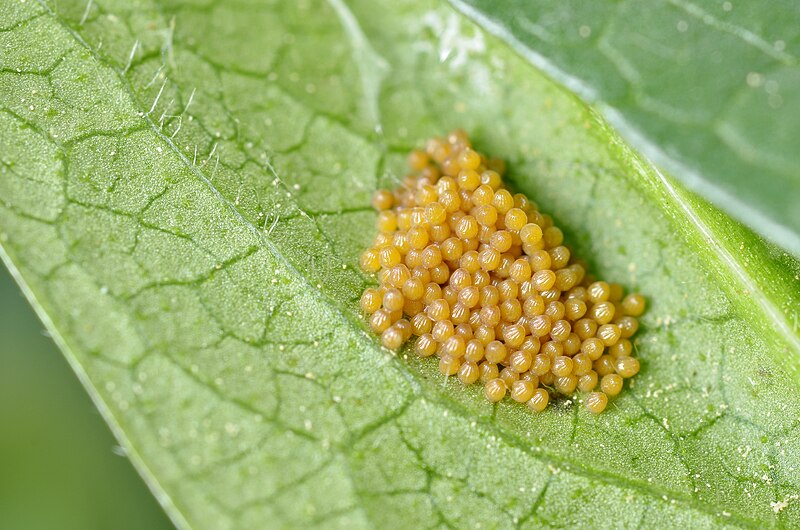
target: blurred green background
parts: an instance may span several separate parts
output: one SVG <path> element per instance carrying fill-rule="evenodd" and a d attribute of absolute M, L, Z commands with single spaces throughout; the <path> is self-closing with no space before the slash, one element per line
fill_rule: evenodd
<path fill-rule="evenodd" d="M 169 529 L 174 528 L 128 460 L 114 452 L 118 449 L 116 441 L 57 347 L 47 336 L 43 327 L 4 266 L 0 265 L 0 530 L 20 530 Z"/>

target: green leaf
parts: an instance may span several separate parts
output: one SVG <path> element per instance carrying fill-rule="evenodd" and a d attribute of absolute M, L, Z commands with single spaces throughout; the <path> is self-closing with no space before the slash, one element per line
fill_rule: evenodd
<path fill-rule="evenodd" d="M 678 186 L 626 147 L 598 116 L 448 7 L 434 0 L 294 2 L 59 1 L 57 6 L 14 0 L 0 8 L 0 238 L 4 258 L 144 478 L 178 526 L 195 528 L 302 527 L 411 527 L 669 526 L 781 528 L 800 525 L 798 321 L 799 264 Z M 405 153 L 419 142 L 457 125 L 471 131 L 481 149 L 510 161 L 512 185 L 533 197 L 562 227 L 576 254 L 585 257 L 599 276 L 638 289 L 650 300 L 637 345 L 643 371 L 605 414 L 596 417 L 567 400 L 537 415 L 514 403 L 487 404 L 480 389 L 442 380 L 434 363 L 384 351 L 365 327 L 356 300 L 372 279 L 358 272 L 357 255 L 373 236 L 372 190 L 402 178 Z"/>
<path fill-rule="evenodd" d="M 525 0 L 451 0 L 453 4 L 512 46 L 529 61 L 600 109 L 601 114 L 633 145 L 684 182 L 735 217 L 800 257 L 800 143 L 800 122 L 795 118 L 800 112 L 800 42 L 798 9 L 795 2 L 770 2 L 768 9 L 756 2 L 661 0 L 654 2 L 532 2 Z"/>

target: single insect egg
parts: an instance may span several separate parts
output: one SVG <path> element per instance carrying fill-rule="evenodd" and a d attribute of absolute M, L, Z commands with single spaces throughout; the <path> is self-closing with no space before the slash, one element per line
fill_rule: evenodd
<path fill-rule="evenodd" d="M 515 298 L 504 300 L 500 305 L 501 315 L 503 320 L 509 322 L 517 322 L 522 316 L 522 307 L 519 302 L 519 300 Z"/>
<path fill-rule="evenodd" d="M 403 342 L 407 341 L 412 335 L 412 327 L 410 321 L 401 317 L 393 326 L 393 327 L 400 331 L 403 338 Z"/>
<path fill-rule="evenodd" d="M 458 335 L 453 335 L 446 340 L 442 345 L 442 351 L 444 354 L 454 358 L 459 358 L 463 357 L 466 351 L 466 345 L 464 339 Z"/>
<path fill-rule="evenodd" d="M 388 210 L 384 210 L 379 213 L 376 224 L 379 231 L 385 234 L 389 234 L 395 231 L 398 227 L 397 220 L 395 212 Z"/>
<path fill-rule="evenodd" d="M 568 248 L 562 245 L 560 245 L 550 249 L 548 252 L 551 257 L 551 267 L 555 270 L 562 269 L 568 265 L 570 257 L 570 252 Z M 573 283 L 570 287 L 572 287 Z"/>
<path fill-rule="evenodd" d="M 456 179 L 458 185 L 460 189 L 472 192 L 481 184 L 480 180 L 480 176 L 473 168 L 463 168 L 463 165 L 462 168 L 459 172 Z"/>
<path fill-rule="evenodd" d="M 474 336 L 485 346 L 486 346 L 490 343 L 496 339 L 496 334 L 493 327 L 486 326 L 481 324 L 475 328 Z"/>
<path fill-rule="evenodd" d="M 406 239 L 411 249 L 422 250 L 429 244 L 429 235 L 426 228 L 417 226 L 410 228 L 406 236 Z"/>
<path fill-rule="evenodd" d="M 372 314 L 380 308 L 382 303 L 382 298 L 378 290 L 373 288 L 369 288 L 364 291 L 360 300 L 360 306 L 363 311 L 368 314 Z"/>
<path fill-rule="evenodd" d="M 490 285 L 491 281 L 490 276 L 488 272 L 483 270 L 477 270 L 473 275 L 473 285 L 474 285 L 480 288 Z"/>
<path fill-rule="evenodd" d="M 394 203 L 394 197 L 393 193 L 388 190 L 380 189 L 375 192 L 372 199 L 372 206 L 377 210 L 387 210 L 393 207 Z"/>
<path fill-rule="evenodd" d="M 555 271 L 556 277 L 554 288 L 560 291 L 567 291 L 573 287 L 577 282 L 577 276 L 573 270 L 568 268 L 564 268 Z"/>
<path fill-rule="evenodd" d="M 477 220 L 472 215 L 466 215 L 457 222 L 455 228 L 455 232 L 460 238 L 465 239 L 477 237 L 479 228 Z"/>
<path fill-rule="evenodd" d="M 500 214 L 504 215 L 512 208 L 514 204 L 513 197 L 508 190 L 501 189 L 495 192 L 492 203 Z"/>
<path fill-rule="evenodd" d="M 459 259 L 459 267 L 464 269 L 473 274 L 480 269 L 480 263 L 478 258 L 478 254 L 475 250 L 463 252 L 463 253 Z"/>
<path fill-rule="evenodd" d="M 490 186 L 483 184 L 473 192 L 472 201 L 475 206 L 491 205 L 494 197 L 494 192 Z"/>
<path fill-rule="evenodd" d="M 476 206 L 473 211 L 473 214 L 478 223 L 484 227 L 489 227 L 494 228 L 498 218 L 498 213 L 496 208 L 490 204 L 481 204 Z M 499 232 L 495 232 L 491 235 L 498 233 Z"/>
<path fill-rule="evenodd" d="M 564 302 L 565 312 L 565 317 L 572 321 L 576 321 L 582 318 L 586 312 L 587 307 L 584 301 L 580 299 L 576 298 L 569 298 Z"/>
<path fill-rule="evenodd" d="M 578 380 L 578 388 L 581 392 L 586 393 L 593 391 L 596 387 L 598 383 L 598 378 L 597 373 L 592 370 L 590 370 L 587 374 L 580 376 Z"/>
<path fill-rule="evenodd" d="M 449 262 L 456 262 L 460 260 L 464 253 L 464 245 L 463 241 L 455 237 L 450 237 L 442 242 L 440 246 L 440 250 L 443 260 Z"/>
<path fill-rule="evenodd" d="M 507 280 L 500 281 L 497 285 L 497 289 L 499 293 L 500 300 L 505 301 L 517 301 L 519 291 L 519 287 L 517 283 L 512 279 L 505 279 Z"/>
<path fill-rule="evenodd" d="M 507 354 L 507 348 L 501 341 L 493 340 L 485 346 L 485 350 L 484 354 L 486 361 L 495 364 L 499 363 L 504 360 Z"/>
<path fill-rule="evenodd" d="M 458 325 L 463 324 L 468 322 L 470 315 L 470 310 L 459 302 L 453 304 L 451 311 L 451 319 L 453 323 Z"/>
<path fill-rule="evenodd" d="M 541 353 L 549 356 L 554 359 L 557 357 L 562 356 L 564 353 L 563 343 L 551 340 L 543 343 L 541 347 Z"/>
<path fill-rule="evenodd" d="M 412 317 L 411 320 L 412 331 L 414 335 L 420 336 L 431 332 L 433 325 L 433 321 L 424 314 L 425 313 L 420 312 Z"/>
<path fill-rule="evenodd" d="M 370 319 L 370 326 L 373 332 L 378 333 L 382 333 L 391 326 L 392 322 L 391 313 L 385 309 L 379 309 L 373 313 Z"/>
<path fill-rule="evenodd" d="M 512 399 L 518 402 L 526 402 L 530 400 L 533 395 L 536 388 L 531 381 L 520 379 L 512 383 L 510 395 Z"/>
<path fill-rule="evenodd" d="M 606 347 L 612 346 L 618 342 L 621 337 L 621 330 L 619 326 L 615 324 L 604 324 L 597 329 L 597 338 L 601 339 Z"/>
<path fill-rule="evenodd" d="M 390 246 L 381 249 L 379 253 L 380 262 L 381 266 L 386 268 L 390 268 L 400 263 L 401 261 L 401 256 L 398 250 L 394 246 Z"/>
<path fill-rule="evenodd" d="M 460 166 L 467 169 L 474 170 L 480 166 L 481 162 L 481 156 L 475 151 L 471 148 L 467 147 L 459 153 L 457 160 Z"/>
<path fill-rule="evenodd" d="M 564 304 L 557 300 L 553 300 L 555 301 L 548 302 L 545 309 L 545 314 L 550 317 L 554 321 L 559 320 L 564 318 L 565 312 L 565 308 Z"/>
<path fill-rule="evenodd" d="M 428 269 L 432 269 L 442 263 L 442 255 L 440 250 L 438 246 L 433 245 L 429 245 L 423 250 L 422 255 L 422 265 Z"/>
<path fill-rule="evenodd" d="M 492 271 L 496 269 L 500 266 L 501 258 L 501 254 L 495 249 L 490 247 L 480 251 L 478 257 L 481 268 L 486 271 Z"/>
<path fill-rule="evenodd" d="M 555 282 L 555 274 L 552 270 L 547 269 L 543 270 L 540 270 L 533 274 L 532 279 L 533 284 L 536 290 L 540 292 L 548 290 L 552 288 Z"/>
<path fill-rule="evenodd" d="M 396 288 L 390 288 L 385 291 L 383 297 L 383 306 L 389 311 L 398 311 L 403 309 L 404 298 L 400 290 Z"/>
<path fill-rule="evenodd" d="M 573 327 L 575 332 L 582 340 L 586 340 L 590 338 L 594 337 L 598 327 L 597 323 L 593 320 L 588 318 L 584 318 L 577 321 Z"/>
<path fill-rule="evenodd" d="M 596 281 L 587 287 L 587 294 L 591 302 L 596 304 L 602 302 L 608 301 L 611 292 L 609 284 L 603 281 Z"/>
<path fill-rule="evenodd" d="M 553 277 L 553 284 L 555 280 L 555 274 L 550 271 L 551 259 L 550 254 L 543 250 L 537 250 L 530 254 L 528 258 L 533 271 L 538 272 L 548 271 L 552 273 Z M 546 290 L 544 289 L 537 289 L 538 290 Z M 535 282 L 533 286 L 536 286 Z"/>
<path fill-rule="evenodd" d="M 440 243 L 446 240 L 451 237 L 452 232 L 450 227 L 446 222 L 442 224 L 433 225 L 429 227 L 430 239 L 435 242 Z"/>
<path fill-rule="evenodd" d="M 637 317 L 641 315 L 644 311 L 646 303 L 644 297 L 639 294 L 630 294 L 623 299 L 622 304 L 623 310 L 626 315 Z"/>
<path fill-rule="evenodd" d="M 566 340 L 563 342 L 565 354 L 571 356 L 577 354 L 580 350 L 582 342 L 578 336 L 574 333 L 570 333 Z"/>
<path fill-rule="evenodd" d="M 601 356 L 600 358 L 593 362 L 593 370 L 601 377 L 609 374 L 615 372 L 615 365 L 614 360 L 611 356 L 606 354 Z M 631 358 L 629 357 L 625 357 L 621 359 Z"/>
<path fill-rule="evenodd" d="M 587 409 L 594 414 L 598 414 L 602 412 L 606 408 L 608 401 L 606 394 L 599 392 L 590 392 L 585 399 L 585 404 Z"/>
<path fill-rule="evenodd" d="M 632 349 L 632 345 L 631 340 L 623 339 L 609 349 L 609 352 L 612 356 L 617 357 L 627 356 L 631 355 Z"/>
<path fill-rule="evenodd" d="M 480 299 L 480 292 L 479 288 L 473 285 L 463 288 L 458 294 L 458 301 L 467 308 L 471 309 L 477 305 Z"/>
<path fill-rule="evenodd" d="M 631 378 L 639 372 L 640 366 L 638 359 L 628 356 L 624 356 L 622 357 L 617 357 L 614 363 L 614 367 L 617 373 L 624 378 Z"/>
<path fill-rule="evenodd" d="M 498 288 L 492 285 L 486 285 L 480 288 L 480 300 L 479 302 L 482 307 L 491 306 L 495 306 L 499 304 L 500 300 L 500 292 Z"/>
<path fill-rule="evenodd" d="M 536 412 L 540 412 L 544 410 L 547 406 L 549 402 L 549 395 L 546 390 L 542 388 L 537 388 L 534 392 L 531 398 L 527 401 L 527 405 L 532 411 Z"/>
<path fill-rule="evenodd" d="M 563 241 L 563 235 L 562 231 L 558 228 L 554 226 L 550 226 L 544 230 L 543 239 L 547 248 L 552 248 L 560 245 Z"/>
<path fill-rule="evenodd" d="M 579 353 L 572 357 L 574 368 L 573 366 L 573 371 L 575 375 L 581 377 L 589 373 L 592 369 L 593 362 L 587 355 L 583 353 Z"/>
<path fill-rule="evenodd" d="M 422 280 L 415 278 L 410 278 L 402 285 L 402 293 L 405 298 L 411 300 L 421 300 L 425 293 L 425 286 Z"/>
<path fill-rule="evenodd" d="M 502 185 L 501 177 L 499 172 L 493 169 L 489 169 L 481 173 L 481 181 L 488 186 L 495 189 Z"/>
<path fill-rule="evenodd" d="M 426 285 L 425 289 L 425 293 L 423 296 L 423 302 L 429 305 L 434 301 L 442 298 L 442 290 L 440 285 L 433 282 L 431 282 Z"/>
<path fill-rule="evenodd" d="M 601 325 L 609 323 L 614 318 L 615 309 L 613 303 L 609 302 L 600 302 L 592 306 L 588 313 L 588 316 L 593 319 L 599 324 Z"/>
<path fill-rule="evenodd" d="M 493 402 L 493 403 L 502 400 L 506 393 L 507 389 L 505 382 L 499 378 L 495 378 L 486 382 L 485 387 L 485 395 L 488 401 Z"/>
<path fill-rule="evenodd" d="M 542 240 L 543 234 L 542 230 L 540 226 L 534 223 L 526 223 L 519 231 L 519 236 L 521 240 L 522 244 L 526 244 L 531 245 L 535 244 Z"/>
<path fill-rule="evenodd" d="M 442 225 L 446 220 L 447 216 L 447 212 L 444 206 L 437 202 L 431 202 L 425 206 L 424 215 L 427 222 L 432 225 Z"/>
<path fill-rule="evenodd" d="M 461 199 L 459 194 L 455 191 L 446 191 L 441 193 L 439 197 L 439 202 L 444 206 L 445 210 L 449 213 L 453 213 L 459 211 L 461 204 Z M 477 228 L 476 231 L 477 234 Z"/>
<path fill-rule="evenodd" d="M 509 270 L 509 275 L 511 279 L 520 284 L 528 280 L 532 277 L 532 269 L 528 260 L 523 258 L 519 258 L 514 261 Z"/>
<path fill-rule="evenodd" d="M 458 373 L 458 378 L 463 384 L 468 385 L 475 383 L 479 379 L 480 375 L 480 370 L 476 362 L 470 361 L 465 361 L 460 367 Z"/>
<path fill-rule="evenodd" d="M 466 361 L 469 361 L 477 363 L 484 359 L 484 345 L 479 339 L 473 338 L 467 342 L 465 349 L 465 353 L 464 357 Z"/>
<path fill-rule="evenodd" d="M 543 337 L 549 334 L 552 326 L 550 317 L 546 315 L 539 315 L 528 319 L 529 327 L 532 335 L 536 337 Z"/>
<path fill-rule="evenodd" d="M 520 283 L 520 291 L 519 295 L 522 300 L 525 301 L 530 297 L 534 295 L 538 295 L 538 293 L 533 286 L 532 282 L 530 280 Z"/>
<path fill-rule="evenodd" d="M 433 185 L 423 185 L 418 188 L 415 199 L 415 202 L 417 206 L 423 207 L 436 201 L 438 197 L 438 191 Z M 417 214 L 417 220 L 413 224 L 419 224 L 419 214 Z M 424 209 L 422 213 L 424 217 Z M 413 211 L 412 213 L 412 219 L 413 217 Z"/>
<path fill-rule="evenodd" d="M 444 343 L 448 338 L 452 337 L 455 333 L 455 329 L 451 321 L 447 320 L 441 320 L 434 323 L 432 330 L 432 335 L 435 340 L 440 343 Z"/>
<path fill-rule="evenodd" d="M 480 313 L 481 322 L 485 325 L 492 327 L 496 326 L 500 323 L 502 316 L 499 306 L 486 306 L 481 308 Z"/>
<path fill-rule="evenodd" d="M 604 376 L 601 381 L 601 388 L 604 393 L 609 396 L 615 396 L 619 394 L 622 389 L 623 384 L 623 380 L 621 376 L 615 373 L 613 374 L 608 374 Z"/>
<path fill-rule="evenodd" d="M 409 249 L 409 250 L 405 257 L 405 265 L 411 269 L 421 267 L 422 263 L 421 255 L 421 251 L 414 249 Z"/>
<path fill-rule="evenodd" d="M 496 250 L 501 253 L 509 251 L 513 244 L 513 238 L 511 233 L 505 230 L 498 230 L 491 234 L 489 244 Z M 486 206 L 489 208 L 494 208 L 490 206 Z"/>
<path fill-rule="evenodd" d="M 544 300 L 539 294 L 535 294 L 526 299 L 523 305 L 523 314 L 528 318 L 532 318 L 541 315 L 543 315 L 546 307 Z"/>
<path fill-rule="evenodd" d="M 448 320 L 450 316 L 450 305 L 444 298 L 440 298 L 431 302 L 426 309 L 426 315 L 434 321 Z"/>
<path fill-rule="evenodd" d="M 536 355 L 540 351 L 541 345 L 540 340 L 536 337 L 528 335 L 525 339 L 519 349 L 526 351 L 532 355 Z"/>
<path fill-rule="evenodd" d="M 620 329 L 622 338 L 628 338 L 635 334 L 638 329 L 638 321 L 635 317 L 629 316 L 624 316 L 617 319 L 616 323 Z"/>
<path fill-rule="evenodd" d="M 359 263 L 362 270 L 369 273 L 375 273 L 380 269 L 381 265 L 380 257 L 378 252 L 372 249 L 368 249 L 360 255 Z"/>
<path fill-rule="evenodd" d="M 514 382 L 519 381 L 519 374 L 509 367 L 505 367 L 500 372 L 500 377 L 506 385 L 507 388 L 511 388 Z"/>
<path fill-rule="evenodd" d="M 441 284 L 445 284 L 448 280 L 450 276 L 450 270 L 446 263 L 441 263 L 438 265 L 430 269 L 432 281 Z"/>
<path fill-rule="evenodd" d="M 473 327 L 468 323 L 459 323 L 455 328 L 455 333 L 460 336 L 466 341 L 473 339 L 474 335 L 473 331 Z"/>
<path fill-rule="evenodd" d="M 425 151 L 417 150 L 413 150 L 409 155 L 407 161 L 410 168 L 415 171 L 419 171 L 426 167 L 430 160 L 428 155 Z"/>
<path fill-rule="evenodd" d="M 532 365 L 533 359 L 532 354 L 527 351 L 521 349 L 512 353 L 509 357 L 509 367 L 519 374 L 521 374 L 528 371 Z"/>
<path fill-rule="evenodd" d="M 506 345 L 513 348 L 519 348 L 525 339 L 526 331 L 524 326 L 520 324 L 512 324 L 503 327 L 503 339 Z"/>
<path fill-rule="evenodd" d="M 411 278 L 411 273 L 408 267 L 402 263 L 397 265 L 396 265 L 389 270 L 387 277 L 387 283 L 393 287 L 400 288 Z"/>
<path fill-rule="evenodd" d="M 555 388 L 557 392 L 563 395 L 569 395 L 573 393 L 577 387 L 578 379 L 575 375 L 570 374 L 565 376 L 557 377 L 554 384 Z"/>
<path fill-rule="evenodd" d="M 382 344 L 387 348 L 394 350 L 399 349 L 402 345 L 404 341 L 402 332 L 394 326 L 392 326 L 383 331 L 381 338 Z"/>
<path fill-rule="evenodd" d="M 518 208 L 511 208 L 505 213 L 504 222 L 507 229 L 517 231 L 521 230 L 528 222 L 527 214 L 522 210 Z M 511 203 L 513 206 L 513 197 Z"/>
<path fill-rule="evenodd" d="M 565 356 L 556 356 L 552 362 L 551 371 L 555 376 L 560 377 L 568 376 L 572 373 L 574 364 L 572 358 Z"/>
<path fill-rule="evenodd" d="M 461 360 L 450 356 L 445 354 L 440 358 L 439 365 L 439 369 L 441 373 L 447 376 L 455 375 L 458 371 L 461 365 Z"/>
<path fill-rule="evenodd" d="M 479 364 L 479 368 L 481 372 L 481 380 L 485 383 L 491 380 L 499 378 L 499 369 L 496 364 L 491 363 L 487 361 L 485 361 Z"/>

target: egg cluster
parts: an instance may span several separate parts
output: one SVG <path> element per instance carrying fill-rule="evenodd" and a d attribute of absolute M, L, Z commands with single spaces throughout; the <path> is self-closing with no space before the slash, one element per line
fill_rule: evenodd
<path fill-rule="evenodd" d="M 413 151 L 408 158 L 411 173 L 396 191 L 378 190 L 372 202 L 378 213 L 375 243 L 359 257 L 364 271 L 377 274 L 379 287 L 365 289 L 359 303 L 385 347 L 396 350 L 415 335 L 414 351 L 421 357 L 439 356 L 439 371 L 468 385 L 482 380 L 488 401 L 498 402 L 506 395 L 538 412 L 547 407 L 552 394 L 571 395 L 577 390 L 588 394 L 583 402 L 595 414 L 604 411 L 610 397 L 620 393 L 624 380 L 640 371 L 630 339 L 638 329 L 637 317 L 645 310 L 645 299 L 639 294 L 624 295 L 621 285 L 591 280 L 563 242 L 563 232 L 523 194 L 512 194 L 503 184 L 504 163 L 474 151 L 464 131 L 455 131 L 446 138 L 432 138 L 423 150 Z"/>

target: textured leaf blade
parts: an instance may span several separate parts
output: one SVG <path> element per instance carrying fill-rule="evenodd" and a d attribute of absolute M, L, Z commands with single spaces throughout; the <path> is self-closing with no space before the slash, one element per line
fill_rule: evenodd
<path fill-rule="evenodd" d="M 633 145 L 736 218 L 800 256 L 800 179 L 797 143 L 800 73 L 797 57 L 797 7 L 790 2 L 772 3 L 769 8 L 729 2 L 695 3 L 682 0 L 666 0 L 655 3 L 629 2 L 617 5 L 607 3 L 453 0 L 453 4 L 510 44 L 533 63 L 601 109 L 603 114 Z"/>
<path fill-rule="evenodd" d="M 497 43 L 438 3 L 150 4 L 59 2 L 57 12 L 36 3 L 3 12 L 5 54 L 0 86 L 3 126 L 3 197 L 0 218 L 3 248 L 39 309 L 143 473 L 180 526 L 217 528 L 315 526 L 543 526 L 595 521 L 597 525 L 792 526 L 800 513 L 791 496 L 797 489 L 797 374 L 784 368 L 797 360 L 796 316 L 798 296 L 796 263 L 771 248 L 649 169 L 592 114 Z M 370 280 L 356 271 L 357 256 L 372 234 L 371 190 L 401 177 L 404 153 L 419 141 L 455 125 L 474 131 L 481 148 L 510 160 L 514 185 L 530 194 L 561 223 L 577 254 L 588 257 L 598 274 L 643 290 L 652 301 L 638 344 L 644 371 L 611 411 L 597 418 L 567 403 L 536 416 L 515 404 L 487 405 L 478 389 L 443 383 L 432 364 L 389 356 L 363 328 L 355 300 Z M 787 506 L 776 515 L 771 504 L 787 499 Z"/>

